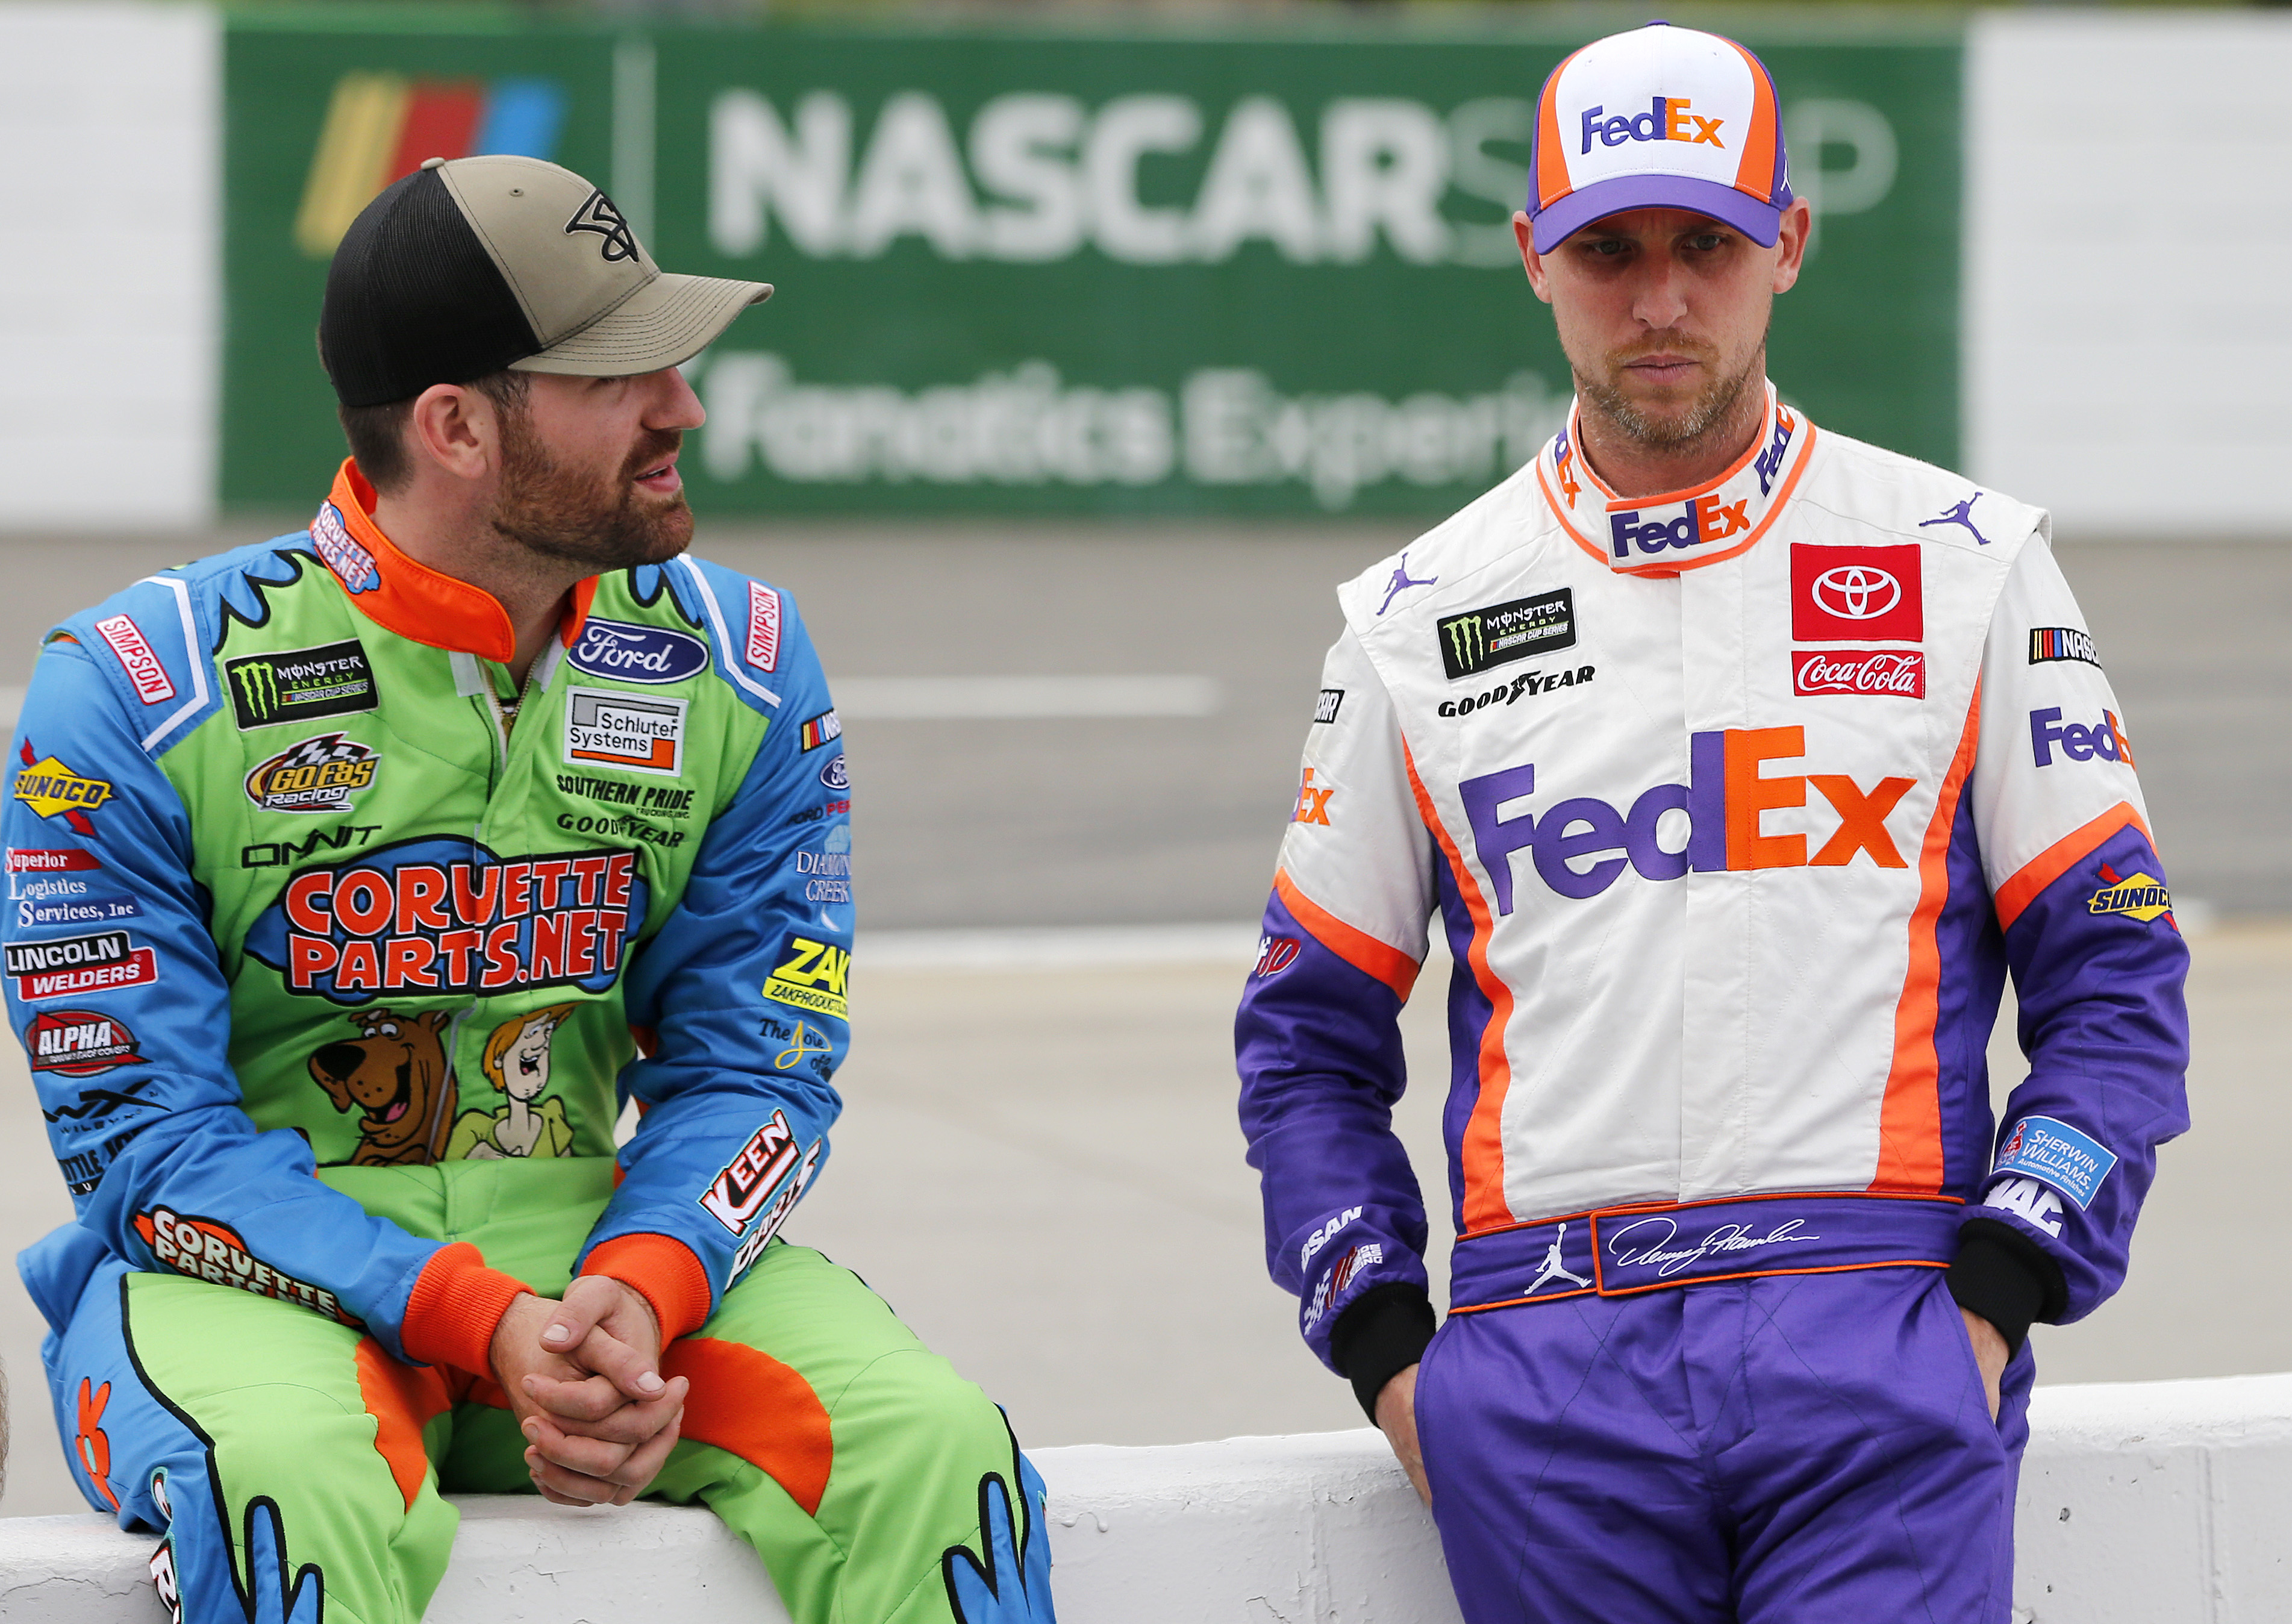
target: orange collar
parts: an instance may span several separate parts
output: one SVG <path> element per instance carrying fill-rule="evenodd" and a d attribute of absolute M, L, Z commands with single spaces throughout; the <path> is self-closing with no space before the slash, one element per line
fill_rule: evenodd
<path fill-rule="evenodd" d="M 1606 488 L 1580 453 L 1578 413 L 1572 408 L 1566 427 L 1539 453 L 1536 474 L 1545 503 L 1577 545 L 1618 573 L 1663 577 L 1737 556 L 1758 541 L 1784 510 L 1807 464 L 1816 433 L 1812 423 L 1780 401 L 1769 384 L 1767 409 L 1761 433 L 1734 466 L 1702 486 L 1646 497 L 1623 498 Z"/>
<path fill-rule="evenodd" d="M 317 551 L 356 608 L 384 629 L 427 646 L 469 652 L 505 664 L 515 657 L 515 638 L 510 618 L 496 598 L 480 588 L 431 569 L 404 553 L 383 533 L 372 517 L 375 492 L 351 459 L 343 460 L 328 497 L 309 528 Z M 577 639 L 598 586 L 593 577 L 575 586 L 560 634 L 569 647 Z"/>

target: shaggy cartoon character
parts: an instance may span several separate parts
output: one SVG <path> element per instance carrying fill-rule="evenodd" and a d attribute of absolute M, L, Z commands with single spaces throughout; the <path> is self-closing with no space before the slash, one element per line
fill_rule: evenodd
<path fill-rule="evenodd" d="M 535 1103 L 549 1084 L 553 1035 L 577 1006 L 567 1003 L 529 1012 L 504 1022 L 489 1035 L 481 1057 L 482 1071 L 495 1088 L 506 1097 L 506 1104 L 497 1111 L 477 1110 L 463 1113 L 456 1122 L 445 1152 L 446 1159 L 521 1157 L 562 1157 L 570 1153 L 573 1135 L 561 1100 L 553 1098 Z"/>
<path fill-rule="evenodd" d="M 349 1166 L 426 1165 L 438 1159 L 455 1117 L 457 1091 L 440 1036 L 452 1016 L 443 1010 L 409 1017 L 379 1007 L 346 1017 L 359 1029 L 359 1038 L 325 1044 L 310 1056 L 308 1069 L 340 1112 L 361 1109 L 359 1141 Z"/>

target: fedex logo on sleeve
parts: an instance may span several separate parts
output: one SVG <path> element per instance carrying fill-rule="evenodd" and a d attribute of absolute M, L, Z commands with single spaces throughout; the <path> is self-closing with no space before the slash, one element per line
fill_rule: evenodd
<path fill-rule="evenodd" d="M 1656 96 L 1649 110 L 1631 116 L 1608 114 L 1604 106 L 1595 105 L 1581 113 L 1582 143 L 1580 154 L 1590 154 L 1595 138 L 1602 146 L 1616 147 L 1627 141 L 1673 141 L 1726 148 L 1718 133 L 1727 120 L 1718 117 L 1706 118 L 1692 112 L 1691 99 Z"/>
<path fill-rule="evenodd" d="M 2104 708 L 2098 722 L 2091 725 L 2062 722 L 2062 708 L 2053 707 L 2031 711 L 2030 720 L 2034 764 L 2040 769 L 2053 764 L 2055 749 L 2070 762 L 2082 762 L 2099 759 L 2131 766 L 2136 765 L 2118 717 Z"/>
<path fill-rule="evenodd" d="M 1763 773 L 1763 764 L 1798 759 L 1806 753 L 1803 726 L 1704 731 L 1691 735 L 1689 783 L 1658 785 L 1640 794 L 1626 809 L 1592 796 L 1571 797 L 1505 817 L 1505 808 L 1537 796 L 1537 768 L 1531 764 L 1464 780 L 1457 785 L 1481 864 L 1489 877 L 1499 916 L 1513 911 L 1513 853 L 1529 851 L 1537 875 L 1554 893 L 1580 901 L 1602 894 L 1630 867 L 1644 880 L 1676 880 L 1688 873 L 1806 867 L 1844 867 L 1861 852 L 1880 869 L 1908 867 L 1886 820 L 1917 781 L 1908 777 L 1885 777 L 1866 789 L 1844 773 Z M 1769 833 L 1762 821 L 1768 812 L 1806 807 L 1810 788 L 1831 807 L 1838 821 L 1812 852 L 1805 833 Z"/>

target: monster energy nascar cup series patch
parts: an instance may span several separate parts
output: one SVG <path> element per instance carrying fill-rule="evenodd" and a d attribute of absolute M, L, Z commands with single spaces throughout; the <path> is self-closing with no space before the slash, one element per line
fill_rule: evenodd
<path fill-rule="evenodd" d="M 373 672 L 360 643 L 354 639 L 331 644 L 226 661 L 224 667 L 238 725 L 240 731 L 375 710 L 379 701 Z"/>
<path fill-rule="evenodd" d="M 1577 641 L 1571 589 L 1563 587 L 1550 593 L 1484 607 L 1439 619 L 1436 629 L 1444 669 L 1450 681 L 1465 678 L 1497 665 L 1538 656 L 1573 646 Z"/>

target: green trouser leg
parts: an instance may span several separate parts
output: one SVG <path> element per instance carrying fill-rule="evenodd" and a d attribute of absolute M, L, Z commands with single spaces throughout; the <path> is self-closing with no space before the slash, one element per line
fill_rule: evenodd
<path fill-rule="evenodd" d="M 705 1326 L 668 1350 L 664 1367 L 691 1380 L 682 1436 L 651 1491 L 672 1503 L 706 1505 L 758 1551 L 796 1624 L 907 1624 L 956 1619 L 942 1559 L 956 1546 L 989 1555 L 981 1519 L 985 1480 L 1020 1483 L 1016 1447 L 999 1410 L 915 1337 L 857 1277 L 807 1248 L 770 1246 Z M 358 1332 L 299 1308 L 174 1277 L 130 1275 L 135 1347 L 156 1394 L 207 1438 L 232 1525 L 257 1496 L 279 1506 L 290 1564 L 320 1568 L 330 1624 L 415 1624 L 445 1568 L 458 1517 L 439 1491 L 529 1491 L 521 1438 L 509 1412 L 467 1402 L 446 1408 L 442 1377 L 397 1364 Z M 550 1295 L 562 1290 L 579 1246 L 609 1192 L 609 1164 L 601 1159 L 539 1164 L 460 1163 L 426 1168 L 327 1169 L 322 1177 L 416 1233 L 475 1242 L 492 1262 Z M 1039 1507 L 1026 1504 L 1016 1515 L 1031 1528 Z"/>

